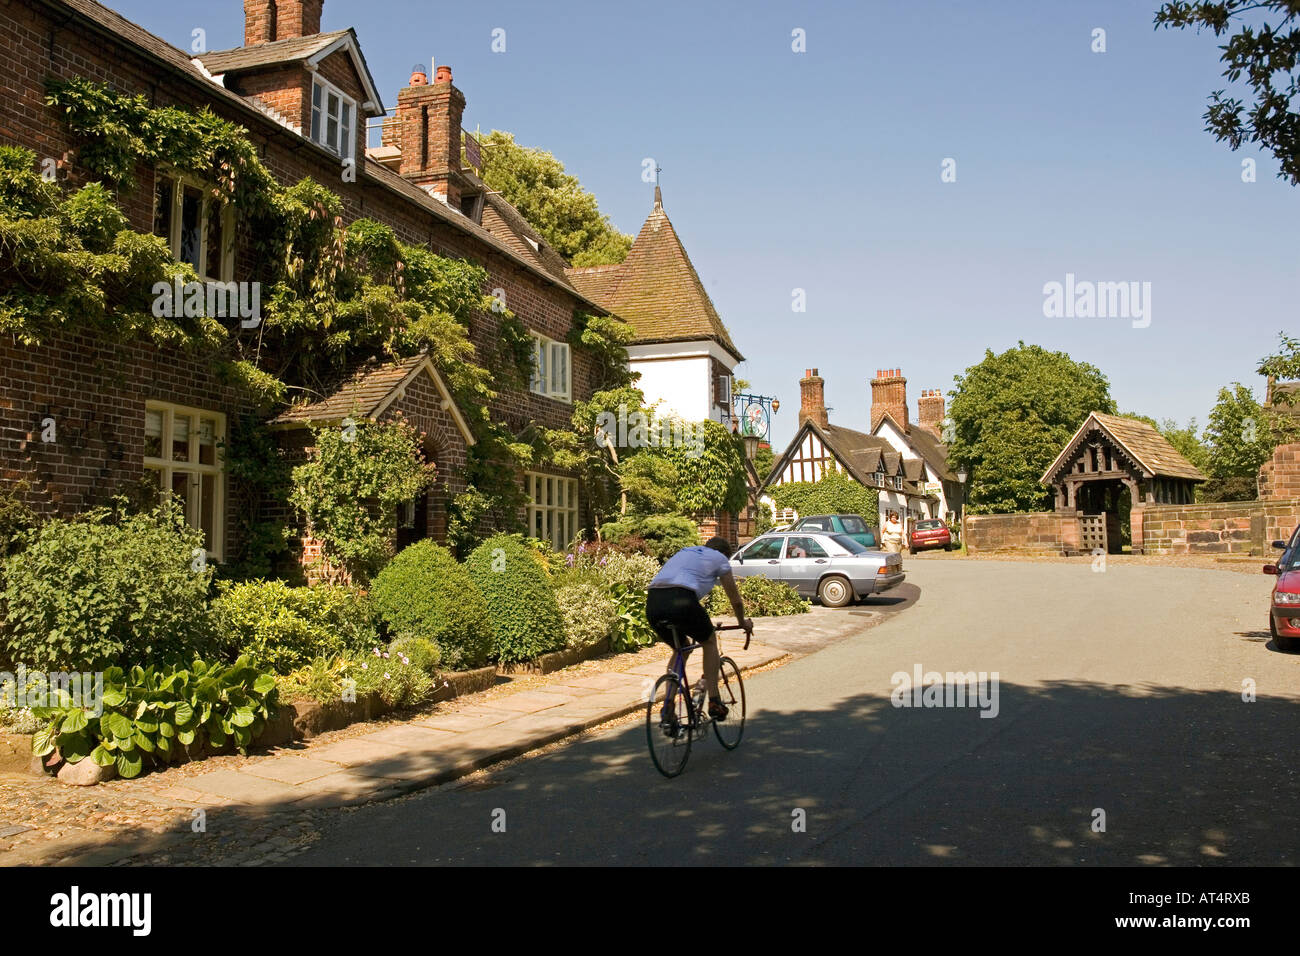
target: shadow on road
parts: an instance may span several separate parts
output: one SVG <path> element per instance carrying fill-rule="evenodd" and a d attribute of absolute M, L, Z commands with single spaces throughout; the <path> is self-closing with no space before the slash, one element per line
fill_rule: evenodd
<path fill-rule="evenodd" d="M 827 709 L 754 711 L 762 701 L 762 678 L 750 682 L 751 717 L 740 750 L 725 753 L 710 736 L 696 745 L 684 775 L 670 781 L 650 765 L 642 722 L 599 734 L 475 781 L 472 788 L 452 786 L 339 816 L 314 849 L 294 862 L 306 864 L 695 863 L 1105 865 L 1293 865 L 1300 861 L 1300 836 L 1290 810 L 1300 796 L 1300 780 L 1294 772 L 1294 741 L 1300 733 L 1300 699 L 1262 697 L 1249 704 L 1234 690 L 1211 693 L 1159 686 L 1113 686 L 1067 681 L 1031 686 L 1001 684 L 996 718 L 981 718 L 975 709 L 895 708 L 887 697 L 862 693 Z M 505 832 L 490 829 L 499 812 Z"/>

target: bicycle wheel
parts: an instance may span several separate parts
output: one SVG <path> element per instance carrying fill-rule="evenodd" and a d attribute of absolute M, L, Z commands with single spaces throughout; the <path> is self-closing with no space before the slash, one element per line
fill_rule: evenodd
<path fill-rule="evenodd" d="M 689 758 L 691 739 L 688 705 L 677 676 L 670 673 L 660 677 L 654 686 L 646 709 L 646 733 L 651 756 L 656 768 L 667 777 L 674 777 L 681 773 Z"/>
<path fill-rule="evenodd" d="M 712 720 L 712 725 L 718 740 L 725 749 L 732 750 L 738 746 L 743 735 L 746 712 L 745 692 L 738 667 L 732 659 L 725 657 L 720 660 L 719 681 L 719 696 L 722 702 L 728 709 L 728 715 L 724 721 Z"/>

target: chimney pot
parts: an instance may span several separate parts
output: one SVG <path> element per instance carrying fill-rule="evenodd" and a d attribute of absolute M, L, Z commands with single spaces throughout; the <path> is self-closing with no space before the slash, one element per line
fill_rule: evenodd
<path fill-rule="evenodd" d="M 416 67 L 412 73 L 408 85 L 412 87 L 417 86 L 423 86 L 428 84 L 428 78 L 427 74 L 422 67 Z"/>
<path fill-rule="evenodd" d="M 441 83 L 444 82 L 452 82 L 452 71 L 449 65 L 441 65 L 436 67 L 436 75 L 435 82 Z"/>

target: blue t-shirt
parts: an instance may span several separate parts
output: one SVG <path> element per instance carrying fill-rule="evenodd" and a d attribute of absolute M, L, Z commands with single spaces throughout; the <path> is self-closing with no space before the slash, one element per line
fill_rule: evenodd
<path fill-rule="evenodd" d="M 723 575 L 731 571 L 730 558 L 708 547 L 696 546 L 682 549 L 666 562 L 650 584 L 651 588 L 681 587 L 691 589 L 701 601 L 713 588 Z"/>

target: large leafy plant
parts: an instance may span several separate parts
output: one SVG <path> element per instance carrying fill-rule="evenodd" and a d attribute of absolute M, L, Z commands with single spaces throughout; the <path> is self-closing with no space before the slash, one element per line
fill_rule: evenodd
<path fill-rule="evenodd" d="M 61 689 L 50 706 L 31 708 L 34 716 L 49 723 L 33 736 L 33 754 L 43 757 L 58 749 L 61 758 L 74 764 L 88 757 L 101 766 L 113 765 L 124 779 L 139 775 L 147 763 L 165 765 L 183 755 L 190 756 L 207 747 L 219 750 L 232 742 L 241 754 L 262 731 L 276 706 L 276 679 L 243 658 L 224 668 L 196 661 L 188 668 L 132 667 L 128 672 L 115 666 L 105 671 L 101 713 L 97 716 Z"/>

